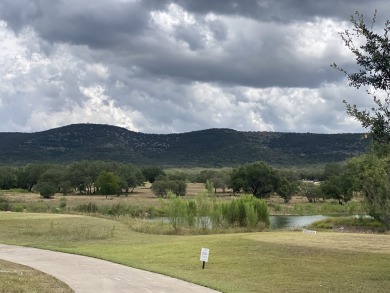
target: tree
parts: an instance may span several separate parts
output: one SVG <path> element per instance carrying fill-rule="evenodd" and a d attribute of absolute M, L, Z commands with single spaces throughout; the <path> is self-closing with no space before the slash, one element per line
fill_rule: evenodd
<path fill-rule="evenodd" d="M 17 186 L 17 181 L 18 179 L 15 170 L 9 167 L 0 167 L 0 189 L 9 189 L 13 188 Z"/>
<path fill-rule="evenodd" d="M 247 164 L 233 170 L 231 174 L 229 188 L 232 188 L 234 192 L 239 192 L 241 189 L 245 192 L 249 192 L 256 197 L 261 198 L 268 196 L 279 188 L 281 181 L 280 177 L 277 171 L 271 167 L 262 162 L 256 162 L 258 163 Z"/>
<path fill-rule="evenodd" d="M 40 177 L 44 172 L 50 168 L 50 165 L 46 164 L 29 164 L 25 166 L 20 170 L 19 169 L 18 180 L 18 186 L 21 188 L 27 189 L 32 192 L 32 189 L 37 183 Z"/>
<path fill-rule="evenodd" d="M 300 184 L 300 194 L 305 197 L 306 197 L 310 204 L 311 203 L 315 203 L 321 195 L 322 194 L 321 191 L 320 185 L 315 183 L 316 182 L 305 181 Z"/>
<path fill-rule="evenodd" d="M 42 197 L 46 198 L 50 198 L 55 195 L 55 193 L 60 191 L 60 186 L 63 181 L 65 173 L 65 172 L 62 168 L 53 166 L 51 168 L 47 170 L 42 174 L 40 176 L 38 181 L 36 185 L 36 189 L 40 194 Z"/>
<path fill-rule="evenodd" d="M 229 171 L 223 170 L 222 170 L 217 172 L 211 177 L 211 181 L 213 182 L 215 189 L 215 193 L 216 191 L 216 189 L 222 189 L 222 190 L 224 193 L 228 185 L 230 179 L 230 175 Z"/>
<path fill-rule="evenodd" d="M 99 192 L 104 195 L 112 195 L 118 193 L 120 186 L 121 181 L 119 177 L 115 174 L 112 172 L 102 171 L 96 180 L 95 184 L 98 189 L 98 193 Z"/>
<path fill-rule="evenodd" d="M 390 113 L 389 109 L 390 103 L 390 42 L 389 38 L 390 20 L 385 21 L 383 35 L 376 33 L 373 28 L 376 20 L 376 11 L 370 28 L 366 24 L 362 14 L 357 12 L 350 18 L 353 26 L 353 32 L 346 30 L 340 35 L 346 45 L 355 56 L 357 65 L 361 68 L 355 73 L 350 73 L 335 64 L 331 65 L 344 73 L 349 81 L 349 85 L 358 89 L 362 86 L 369 87 L 366 91 L 373 99 L 375 106 L 368 110 L 361 110 L 356 106 L 344 101 L 347 107 L 347 113 L 358 120 L 364 128 L 369 128 L 374 144 L 374 152 L 359 157 L 350 161 L 347 166 L 348 170 L 355 174 L 352 178 L 353 186 L 363 192 L 368 213 L 376 219 L 385 224 L 387 228 L 390 228 L 390 159 Z M 361 45 L 357 46 L 355 41 L 360 38 Z"/>
<path fill-rule="evenodd" d="M 292 196 L 298 192 L 298 190 L 299 190 L 297 181 L 290 181 L 287 179 L 283 177 L 280 178 L 280 183 L 277 189 L 276 188 L 276 193 L 283 199 L 285 203 L 287 203 L 291 200 Z"/>
<path fill-rule="evenodd" d="M 324 176 L 325 180 L 321 183 L 319 191 L 322 196 L 328 198 L 332 198 L 338 200 L 339 204 L 341 205 L 349 201 L 353 198 L 354 186 L 354 174 L 352 174 L 350 169 L 345 165 L 332 163 L 326 165 L 324 171 Z"/>
<path fill-rule="evenodd" d="M 377 34 L 373 29 L 376 19 L 377 12 L 375 12 L 371 27 L 367 27 L 362 14 L 356 11 L 355 16 L 351 16 L 351 22 L 353 26 L 353 31 L 346 30 L 340 34 L 345 44 L 355 56 L 357 65 L 360 67 L 359 72 L 349 73 L 335 63 L 331 66 L 338 69 L 346 75 L 349 81 L 349 85 L 358 89 L 363 86 L 368 87 L 367 92 L 373 99 L 376 106 L 369 110 L 360 110 L 357 105 L 351 104 L 344 100 L 347 108 L 347 113 L 358 120 L 364 127 L 370 129 L 371 134 L 375 143 L 380 144 L 390 144 L 390 113 L 389 109 L 390 103 L 390 42 L 389 38 L 390 24 L 389 19 L 385 22 L 383 35 Z M 356 44 L 363 42 L 363 45 Z"/>
<path fill-rule="evenodd" d="M 121 188 L 126 190 L 126 195 L 129 191 L 133 192 L 136 187 L 139 186 L 143 186 L 144 184 L 144 177 L 140 169 L 136 167 L 131 164 L 116 164 L 115 168 L 112 168 L 112 172 L 119 176 L 121 180 Z"/>
<path fill-rule="evenodd" d="M 371 153 L 354 158 L 349 161 L 347 167 L 352 175 L 353 180 L 353 189 L 363 193 L 365 199 L 365 203 L 368 214 L 383 224 L 390 230 L 390 157 L 382 158 L 373 152 Z"/>
<path fill-rule="evenodd" d="M 146 167 L 142 169 L 142 173 L 147 181 L 151 183 L 153 183 L 159 177 L 165 177 L 166 175 L 162 168 L 158 167 Z"/>
<path fill-rule="evenodd" d="M 353 197 L 353 188 L 352 179 L 345 173 L 343 173 L 338 175 L 334 175 L 330 177 L 321 184 L 320 189 L 321 193 L 328 198 L 332 198 L 338 200 L 339 204 L 341 205 L 350 201 Z"/>

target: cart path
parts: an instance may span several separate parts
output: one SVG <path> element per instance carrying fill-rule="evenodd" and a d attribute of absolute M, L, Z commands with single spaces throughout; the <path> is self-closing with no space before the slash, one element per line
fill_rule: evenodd
<path fill-rule="evenodd" d="M 155 273 L 140 270 L 110 262 L 89 257 L 64 253 L 32 248 L 0 244 L 0 258 L 9 261 L 25 265 L 51 275 L 63 281 L 77 293 L 103 292 L 101 293 L 142 292 L 201 292 L 207 293 L 218 292 L 210 289 L 180 280 Z"/>

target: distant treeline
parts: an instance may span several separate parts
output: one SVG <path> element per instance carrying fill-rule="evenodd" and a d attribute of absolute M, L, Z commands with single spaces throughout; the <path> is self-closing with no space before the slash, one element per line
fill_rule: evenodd
<path fill-rule="evenodd" d="M 207 169 L 193 169 L 189 168 L 163 169 L 157 166 L 153 167 L 139 167 L 132 164 L 127 164 L 114 162 L 92 161 L 82 161 L 65 164 L 29 164 L 22 166 L 0 166 L 0 189 L 5 190 L 19 188 L 32 191 L 40 179 L 45 179 L 53 181 L 58 185 L 58 191 L 66 193 L 74 192 L 86 194 L 93 194 L 96 190 L 94 185 L 99 175 L 104 171 L 113 173 L 121 179 L 121 188 L 126 191 L 130 191 L 148 181 L 152 183 L 157 179 L 166 178 L 170 180 L 179 180 L 187 182 L 204 183 L 208 180 L 213 181 L 214 187 L 219 188 L 226 186 L 233 168 Z M 319 180 L 323 180 L 324 176 L 324 167 L 319 165 L 305 167 L 281 169 L 285 176 L 298 179 Z"/>

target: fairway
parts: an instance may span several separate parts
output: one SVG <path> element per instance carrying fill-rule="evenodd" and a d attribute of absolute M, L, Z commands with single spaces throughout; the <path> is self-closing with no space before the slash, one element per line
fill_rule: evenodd
<path fill-rule="evenodd" d="M 294 232 L 272 232 L 214 235 L 184 236 L 152 235 L 133 232 L 124 224 L 113 220 L 81 216 L 72 216 L 22 213 L 0 213 L 0 242 L 37 247 L 91 256 L 151 271 L 158 272 L 225 292 L 383 292 L 383 288 L 390 288 L 390 248 L 388 235 L 331 233 L 304 234 L 300 231 Z M 210 258 L 203 271 L 199 259 L 201 247 L 210 248 Z"/>

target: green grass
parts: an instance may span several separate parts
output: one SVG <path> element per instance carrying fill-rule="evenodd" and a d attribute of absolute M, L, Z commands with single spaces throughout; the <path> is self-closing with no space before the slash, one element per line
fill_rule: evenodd
<path fill-rule="evenodd" d="M 31 293 L 70 293 L 74 291 L 65 284 L 57 279 L 51 276 L 26 266 L 21 265 L 6 261 L 0 259 L 0 292 L 5 293 L 24 293 L 22 292 Z"/>
<path fill-rule="evenodd" d="M 337 204 L 339 203 L 335 201 L 331 201 L 325 202 L 321 201 L 316 203 L 302 202 L 298 202 L 291 204 L 270 203 L 269 205 L 270 213 L 278 215 L 342 215 L 366 214 L 363 205 L 361 202 L 349 202 L 343 205 Z"/>
<path fill-rule="evenodd" d="M 321 232 L 313 235 L 296 232 L 272 232 L 186 236 L 155 235 L 133 232 L 127 224 L 107 219 L 57 214 L 0 213 L 0 242 L 4 243 L 31 246 L 87 255 L 109 260 L 131 266 L 165 274 L 227 292 L 383 292 L 383 288 L 390 288 L 390 236 L 386 235 Z M 210 248 L 210 260 L 202 271 L 199 256 L 202 247 Z"/>
<path fill-rule="evenodd" d="M 352 230 L 361 230 L 375 232 L 381 232 L 383 233 L 386 229 L 384 225 L 377 221 L 373 219 L 364 217 L 335 217 L 333 218 L 329 218 L 315 222 L 310 225 L 310 228 L 317 229 L 339 229 L 343 230 L 347 229 Z"/>

